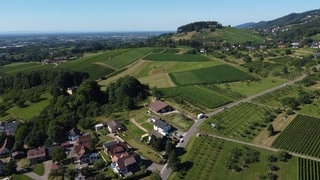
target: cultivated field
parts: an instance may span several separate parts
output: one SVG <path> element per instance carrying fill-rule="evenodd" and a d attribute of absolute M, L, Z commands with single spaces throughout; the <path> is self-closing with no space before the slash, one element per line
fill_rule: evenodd
<path fill-rule="evenodd" d="M 265 115 L 270 114 L 268 115 L 274 114 L 274 110 L 270 108 L 249 103 L 242 103 L 242 104 L 226 110 L 210 118 L 200 125 L 200 130 L 203 132 L 216 134 L 230 137 L 243 140 L 245 141 L 249 141 L 255 138 L 260 132 L 263 129 L 267 126 L 268 122 Z M 216 127 L 212 128 L 212 124 L 216 124 Z"/>
<path fill-rule="evenodd" d="M 307 155 L 316 157 L 320 157 L 320 153 L 319 149 L 320 145 L 320 119 L 318 118 L 301 115 L 298 115 L 273 143 L 273 146 L 277 148 L 287 150 L 293 152 Z"/>
<path fill-rule="evenodd" d="M 235 143 L 225 141 L 210 137 L 193 137 L 186 148 L 186 152 L 181 158 L 182 163 L 183 167 L 187 169 L 187 172 L 179 173 L 173 173 L 169 179 L 188 179 L 192 180 L 195 179 L 201 180 L 214 179 L 233 179 L 254 180 L 259 179 L 262 177 L 267 177 L 268 172 L 271 172 L 277 175 L 279 179 L 288 179 L 293 180 L 297 179 L 297 169 L 298 163 L 297 158 L 293 157 L 286 162 L 278 161 L 271 163 L 279 169 L 276 171 L 270 171 L 268 167 L 268 158 L 271 154 L 276 157 L 278 155 L 276 153 L 264 150 L 248 147 L 251 149 L 259 152 L 259 161 L 244 167 L 244 169 L 239 172 L 231 171 L 227 166 L 230 155 L 235 149 L 244 148 L 243 146 Z"/>
<path fill-rule="evenodd" d="M 1 73 L 10 74 L 14 74 L 20 72 L 29 72 L 42 69 L 47 69 L 52 68 L 55 66 L 51 64 L 46 64 L 42 65 L 41 63 L 37 62 L 27 62 L 25 63 L 13 63 L 8 65 L 2 66 L 0 66 L 0 71 Z"/>
<path fill-rule="evenodd" d="M 277 78 L 273 78 L 269 77 L 271 78 L 263 78 L 257 81 L 250 81 L 238 82 L 234 82 L 228 83 L 218 84 L 219 87 L 223 89 L 231 90 L 231 91 L 239 93 L 245 96 L 250 96 L 271 88 L 285 83 L 287 81 Z"/>
<path fill-rule="evenodd" d="M 298 172 L 299 174 L 298 179 L 301 180 L 316 180 L 320 179 L 320 162 L 318 161 L 310 160 L 302 158 L 299 158 Z"/>
<path fill-rule="evenodd" d="M 192 104 L 197 105 L 204 106 L 208 108 L 215 108 L 233 101 L 233 99 L 205 88 L 200 86 L 180 86 L 182 87 L 167 88 L 161 89 L 164 98 L 169 98 L 175 100 L 176 102 L 180 102 L 181 100 L 190 102 Z"/>
<path fill-rule="evenodd" d="M 215 84 L 229 82 L 241 81 L 248 80 L 252 80 L 253 78 L 252 76 L 240 70 L 228 65 L 217 65 L 219 66 L 214 66 L 212 67 L 199 69 L 188 71 L 172 73 L 170 73 L 170 75 L 173 81 L 178 85 L 202 84 Z"/>
<path fill-rule="evenodd" d="M 174 61 L 191 62 L 196 62 L 207 61 L 211 60 L 206 56 L 202 55 L 198 55 L 180 54 L 172 54 L 168 53 L 170 54 L 149 54 L 148 56 L 144 57 L 145 60 L 156 61 Z"/>

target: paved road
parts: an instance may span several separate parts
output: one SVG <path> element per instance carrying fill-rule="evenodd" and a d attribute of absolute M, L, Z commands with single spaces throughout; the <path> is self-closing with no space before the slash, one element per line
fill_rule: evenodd
<path fill-rule="evenodd" d="M 241 100 L 230 103 L 222 107 L 216 109 L 212 112 L 207 114 L 208 118 L 209 117 L 213 116 L 221 112 L 226 108 L 230 108 L 240 104 L 241 103 L 248 102 L 252 100 L 253 99 L 266 94 L 282 88 L 289 85 L 293 84 L 304 79 L 307 75 L 302 75 L 302 76 L 294 80 L 290 81 L 286 83 L 272 88 L 264 91 L 260 93 L 250 96 Z M 179 148 L 185 148 L 189 141 L 191 137 L 197 133 L 197 129 L 199 126 L 206 119 L 199 119 L 201 120 L 194 119 L 195 122 L 191 127 L 184 135 L 184 140 L 182 143 L 178 143 L 177 146 Z M 169 176 L 172 171 L 170 168 L 167 168 L 167 164 L 165 164 L 160 173 L 162 179 L 168 179 Z M 238 143 L 244 143 L 246 142 L 236 141 L 238 140 L 228 139 L 234 141 Z M 267 147 L 263 147 L 264 149 L 269 148 Z M 252 144 L 252 145 L 256 146 L 260 145 L 256 145 Z M 295 156 L 296 154 L 291 153 Z M 276 149 L 270 148 L 274 150 Z"/>

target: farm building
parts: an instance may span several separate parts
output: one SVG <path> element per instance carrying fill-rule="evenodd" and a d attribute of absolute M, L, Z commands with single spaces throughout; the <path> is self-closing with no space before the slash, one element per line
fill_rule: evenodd
<path fill-rule="evenodd" d="M 167 104 L 162 101 L 155 101 L 151 103 L 149 107 L 151 111 L 155 112 L 156 113 L 165 113 L 173 110 L 173 108 Z"/>

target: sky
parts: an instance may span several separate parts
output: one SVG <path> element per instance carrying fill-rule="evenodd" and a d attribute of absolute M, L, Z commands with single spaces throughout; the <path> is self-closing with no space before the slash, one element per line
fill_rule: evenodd
<path fill-rule="evenodd" d="M 298 13 L 320 8 L 320 0 L 220 0 L 0 0 L 0 32 L 36 31 L 45 32 L 63 31 L 86 32 L 92 32 L 103 31 L 107 32 L 124 31 L 175 31 L 179 26 L 197 21 L 217 21 L 225 26 L 229 25 L 234 26 L 249 22 L 256 22 L 264 20 L 272 20 L 286 15 L 292 13 Z"/>

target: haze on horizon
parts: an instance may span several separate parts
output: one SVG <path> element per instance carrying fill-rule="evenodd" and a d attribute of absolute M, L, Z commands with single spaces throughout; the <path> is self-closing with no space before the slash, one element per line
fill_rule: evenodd
<path fill-rule="evenodd" d="M 205 0 L 198 1 L 184 0 L 176 0 L 172 1 L 166 0 L 159 1 L 143 0 L 134 1 L 130 0 L 114 0 L 110 1 L 100 0 L 89 1 L 85 0 L 70 0 L 66 1 L 62 0 L 49 1 L 37 0 L 11 0 L 1 2 L 0 21 L 0 32 L 53 32 L 57 31 L 72 32 L 94 32 L 129 31 L 175 31 L 177 27 L 191 22 L 200 21 L 217 21 L 225 25 L 235 26 L 243 23 L 273 20 L 291 13 L 299 13 L 320 8 L 320 1 L 308 0 L 290 0 L 278 1 L 274 0 L 264 1 L 249 1 L 227 0 L 223 1 Z"/>

